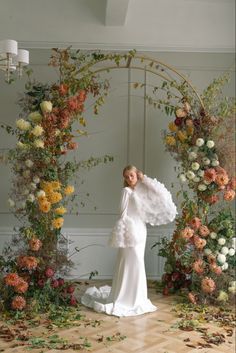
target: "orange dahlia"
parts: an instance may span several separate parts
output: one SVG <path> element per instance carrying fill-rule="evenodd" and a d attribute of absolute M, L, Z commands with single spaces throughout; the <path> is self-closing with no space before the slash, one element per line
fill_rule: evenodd
<path fill-rule="evenodd" d="M 48 194 L 48 198 L 49 200 L 52 204 L 59 203 L 57 202 L 61 201 L 62 197 L 61 193 L 57 192 L 51 192 Z"/>
<path fill-rule="evenodd" d="M 26 306 L 26 302 L 24 298 L 21 296 L 16 296 L 12 301 L 11 305 L 12 309 L 17 310 L 21 310 Z"/>
<path fill-rule="evenodd" d="M 233 190 L 227 190 L 226 192 L 225 190 L 224 196 L 224 200 L 228 201 L 232 201 L 235 197 L 235 191 Z"/>
<path fill-rule="evenodd" d="M 6 285 L 11 286 L 16 286 L 19 282 L 20 278 L 17 273 L 10 273 L 8 274 L 4 277 L 4 278 Z"/>
<path fill-rule="evenodd" d="M 25 268 L 29 270 L 32 270 L 36 268 L 38 264 L 38 262 L 36 258 L 32 256 L 21 256 L 17 258 L 17 263 L 20 268 Z"/>
<path fill-rule="evenodd" d="M 15 287 L 15 291 L 18 293 L 25 293 L 28 289 L 28 284 L 25 280 L 24 282 L 24 279 L 20 278 L 18 283 Z"/>
<path fill-rule="evenodd" d="M 42 242 L 38 239 L 36 238 L 32 238 L 29 242 L 29 246 L 32 251 L 37 251 L 41 248 L 42 244 Z"/>

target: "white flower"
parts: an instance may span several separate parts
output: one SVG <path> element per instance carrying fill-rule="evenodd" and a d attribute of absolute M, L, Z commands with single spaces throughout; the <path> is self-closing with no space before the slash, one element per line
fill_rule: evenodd
<path fill-rule="evenodd" d="M 16 125 L 19 130 L 26 131 L 30 129 L 31 125 L 30 123 L 23 119 L 19 119 L 16 121 Z"/>
<path fill-rule="evenodd" d="M 224 246 L 221 248 L 221 253 L 225 255 L 226 255 L 230 252 L 229 251 L 228 247 Z"/>
<path fill-rule="evenodd" d="M 195 182 L 199 182 L 200 180 L 200 178 L 196 176 L 193 178 L 194 183 Z"/>
<path fill-rule="evenodd" d="M 225 245 L 226 241 L 225 238 L 219 238 L 218 240 L 218 244 L 221 245 Z"/>
<path fill-rule="evenodd" d="M 201 191 L 205 191 L 207 188 L 208 187 L 204 184 L 199 184 L 198 186 L 198 190 Z"/>
<path fill-rule="evenodd" d="M 211 249 L 208 248 L 204 249 L 205 256 L 206 255 L 210 255 L 212 253 Z"/>
<path fill-rule="evenodd" d="M 215 144 L 213 140 L 208 140 L 206 144 L 208 148 L 213 148 Z"/>
<path fill-rule="evenodd" d="M 47 194 L 43 191 L 45 190 L 39 190 L 37 193 L 37 197 L 45 197 L 46 195 Z"/>
<path fill-rule="evenodd" d="M 24 149 L 28 146 L 25 144 L 20 141 L 17 142 L 17 147 L 21 149 Z"/>
<path fill-rule="evenodd" d="M 231 256 L 234 256 L 235 252 L 235 249 L 231 248 L 230 248 L 228 253 L 230 257 Z"/>
<path fill-rule="evenodd" d="M 20 204 L 21 209 L 22 208 L 25 208 L 26 204 L 25 200 L 24 202 L 23 200 Z"/>
<path fill-rule="evenodd" d="M 14 207 L 15 206 L 15 202 L 10 198 L 9 197 L 8 202 L 9 207 Z"/>
<path fill-rule="evenodd" d="M 201 177 L 205 176 L 204 175 L 204 170 L 200 169 L 198 171 L 198 175 Z"/>
<path fill-rule="evenodd" d="M 188 159 L 191 160 L 195 160 L 197 158 L 197 154 L 194 152 L 190 152 L 188 155 Z"/>
<path fill-rule="evenodd" d="M 217 233 L 213 232 L 210 233 L 210 238 L 212 239 L 216 239 L 217 237 Z"/>
<path fill-rule="evenodd" d="M 200 167 L 199 163 L 195 162 L 191 164 L 191 167 L 192 169 L 197 171 Z"/>
<path fill-rule="evenodd" d="M 228 290 L 230 293 L 235 294 L 236 294 L 236 287 L 229 287 Z"/>
<path fill-rule="evenodd" d="M 30 184 L 30 188 L 33 190 L 34 190 L 38 187 L 37 186 L 35 183 L 31 182 Z"/>
<path fill-rule="evenodd" d="M 22 175 L 24 176 L 22 177 L 28 178 L 30 175 L 30 170 L 27 170 L 23 171 Z"/>
<path fill-rule="evenodd" d="M 180 173 L 179 178 L 182 183 L 186 182 L 186 180 L 187 180 L 185 175 L 184 174 L 181 174 Z"/>
<path fill-rule="evenodd" d="M 187 175 L 187 178 L 191 180 L 192 179 L 196 176 L 195 175 L 192 171 L 189 170 L 186 175 Z"/>
<path fill-rule="evenodd" d="M 36 184 L 38 184 L 40 182 L 40 178 L 38 176 L 34 176 L 33 178 L 33 182 Z"/>
<path fill-rule="evenodd" d="M 204 143 L 204 139 L 200 138 L 199 137 L 196 141 L 196 146 L 201 147 Z"/>
<path fill-rule="evenodd" d="M 32 163 L 34 162 L 29 159 L 28 158 L 25 162 L 26 166 L 30 168 L 32 167 L 34 163 Z"/>
<path fill-rule="evenodd" d="M 221 267 L 223 271 L 227 270 L 229 265 L 228 264 L 226 261 Z"/>
<path fill-rule="evenodd" d="M 27 188 L 23 188 L 21 191 L 21 194 L 24 195 L 28 195 L 30 192 Z"/>
<path fill-rule="evenodd" d="M 220 264 L 224 264 L 226 261 L 226 256 L 222 254 L 218 254 L 217 259 L 217 260 Z"/>
<path fill-rule="evenodd" d="M 55 130 L 54 134 L 55 132 L 55 136 L 58 136 L 61 132 L 59 129 L 55 129 Z"/>
<path fill-rule="evenodd" d="M 44 141 L 39 139 L 36 139 L 34 142 L 34 146 L 37 148 L 44 148 Z"/>
<path fill-rule="evenodd" d="M 34 202 L 35 198 L 36 197 L 32 194 L 29 194 L 27 200 L 30 202 Z"/>
<path fill-rule="evenodd" d="M 37 125 L 33 128 L 32 133 L 33 135 L 39 137 L 37 136 L 41 136 L 44 131 L 44 129 L 39 125 Z"/>
<path fill-rule="evenodd" d="M 236 289 L 236 281 L 232 281 L 230 282 L 229 283 L 230 288 L 231 287 L 235 287 Z"/>
<path fill-rule="evenodd" d="M 210 163 L 210 159 L 206 157 L 205 156 L 202 160 L 203 164 L 205 165 L 209 165 Z"/>
<path fill-rule="evenodd" d="M 209 185 L 213 182 L 206 180 L 202 181 L 205 183 L 203 184 Z"/>
<path fill-rule="evenodd" d="M 236 249 L 236 237 L 233 237 L 231 240 L 231 244 L 232 248 Z"/>
<path fill-rule="evenodd" d="M 50 113 L 52 110 L 52 103 L 49 101 L 44 101 L 40 103 L 40 107 L 43 113 Z"/>
<path fill-rule="evenodd" d="M 33 112 L 29 114 L 28 119 L 31 120 L 36 123 L 40 122 L 42 119 L 42 115 L 37 111 L 35 112 Z"/>
<path fill-rule="evenodd" d="M 217 159 L 213 159 L 211 163 L 212 166 L 219 166 L 219 161 Z"/>

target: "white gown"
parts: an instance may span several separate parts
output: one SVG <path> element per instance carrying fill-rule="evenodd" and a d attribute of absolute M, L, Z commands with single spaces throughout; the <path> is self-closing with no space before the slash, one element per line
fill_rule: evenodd
<path fill-rule="evenodd" d="M 119 247 L 112 284 L 112 287 L 108 286 L 103 286 L 98 289 L 95 287 L 88 288 L 80 300 L 82 304 L 99 312 L 103 312 L 109 315 L 122 316 L 133 316 L 155 311 L 157 309 L 147 297 L 147 283 L 145 270 L 144 257 L 147 231 L 146 230 L 146 223 L 153 225 L 158 225 L 167 223 L 173 221 L 177 212 L 170 193 L 164 186 L 155 179 L 144 176 L 143 182 L 138 182 L 133 191 L 130 187 L 125 187 L 122 192 L 120 208 L 120 217 L 113 229 L 109 244 L 114 247 Z"/>

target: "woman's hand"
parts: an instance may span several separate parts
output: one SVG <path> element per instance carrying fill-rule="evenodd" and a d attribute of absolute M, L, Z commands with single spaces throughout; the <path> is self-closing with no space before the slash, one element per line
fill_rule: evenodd
<path fill-rule="evenodd" d="M 138 171 L 137 174 L 138 180 L 143 181 L 144 175 L 142 171 Z"/>

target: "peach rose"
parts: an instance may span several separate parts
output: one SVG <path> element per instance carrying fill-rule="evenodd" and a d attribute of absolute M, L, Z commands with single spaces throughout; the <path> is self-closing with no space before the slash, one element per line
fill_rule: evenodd
<path fill-rule="evenodd" d="M 203 225 L 201 225 L 199 229 L 199 232 L 201 236 L 205 237 L 209 235 L 210 233 L 210 232 L 207 226 Z"/>
<path fill-rule="evenodd" d="M 214 168 L 208 168 L 210 169 L 206 169 L 204 172 L 204 179 L 209 182 L 211 182 L 215 181 L 217 174 Z"/>
<path fill-rule="evenodd" d="M 207 242 L 206 241 L 206 240 L 201 238 L 197 236 L 194 236 L 194 243 L 195 247 L 199 250 L 201 250 L 205 247 Z"/>
<path fill-rule="evenodd" d="M 201 219 L 197 217 L 194 217 L 190 222 L 190 226 L 195 229 L 198 229 L 201 225 Z"/>
<path fill-rule="evenodd" d="M 228 201 L 232 201 L 235 197 L 235 191 L 231 189 L 232 190 L 229 190 L 225 191 L 224 196 L 224 200 Z"/>
<path fill-rule="evenodd" d="M 203 291 L 203 292 L 207 293 L 211 294 L 210 293 L 214 292 L 215 288 L 216 290 L 216 285 L 213 279 L 209 278 L 210 277 L 207 277 L 203 278 L 201 283 L 201 287 Z"/>
<path fill-rule="evenodd" d="M 189 227 L 187 227 L 183 229 L 180 233 L 181 237 L 185 239 L 190 239 L 194 234 L 194 230 Z"/>
<path fill-rule="evenodd" d="M 204 271 L 203 264 L 203 260 L 201 259 L 196 260 L 193 264 L 193 270 L 198 274 L 202 274 Z"/>

